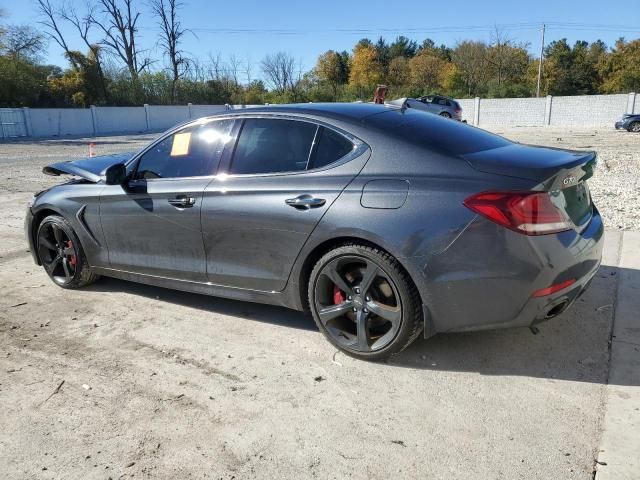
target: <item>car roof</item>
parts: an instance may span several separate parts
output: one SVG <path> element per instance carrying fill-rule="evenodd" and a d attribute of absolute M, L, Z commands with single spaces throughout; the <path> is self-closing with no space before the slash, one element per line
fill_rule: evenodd
<path fill-rule="evenodd" d="M 286 104 L 272 105 L 242 109 L 231 110 L 223 113 L 225 115 L 233 114 L 235 115 L 269 113 L 312 115 L 329 117 L 335 119 L 349 121 L 359 121 L 369 116 L 385 112 L 398 107 L 369 103 L 355 103 L 320 103 Z"/>

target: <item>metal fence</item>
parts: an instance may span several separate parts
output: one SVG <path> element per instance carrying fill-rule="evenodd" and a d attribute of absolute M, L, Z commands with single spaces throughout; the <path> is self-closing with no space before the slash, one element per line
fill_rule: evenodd
<path fill-rule="evenodd" d="M 28 135 L 25 118 L 25 114 L 23 109 L 18 109 L 0 108 L 0 138 L 9 138 L 24 137 Z"/>

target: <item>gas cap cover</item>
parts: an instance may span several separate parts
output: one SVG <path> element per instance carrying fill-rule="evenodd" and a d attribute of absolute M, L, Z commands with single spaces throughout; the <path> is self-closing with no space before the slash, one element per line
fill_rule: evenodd
<path fill-rule="evenodd" d="M 361 205 L 366 208 L 383 209 L 397 209 L 403 206 L 407 197 L 409 189 L 409 183 L 407 180 L 387 179 L 378 179 L 370 181 L 364 185 L 361 198 Z"/>

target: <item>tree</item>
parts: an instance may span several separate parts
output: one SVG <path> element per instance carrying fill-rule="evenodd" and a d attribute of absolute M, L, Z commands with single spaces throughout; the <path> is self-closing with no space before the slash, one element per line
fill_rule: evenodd
<path fill-rule="evenodd" d="M 39 23 L 45 27 L 45 33 L 59 45 L 63 50 L 68 59 L 71 51 L 60 29 L 58 22 L 60 16 L 58 11 L 54 9 L 49 0 L 36 0 L 36 8 L 42 19 Z"/>
<path fill-rule="evenodd" d="M 58 15 L 74 27 L 87 48 L 97 75 L 96 81 L 100 87 L 102 100 L 99 96 L 92 99 L 93 103 L 102 103 L 101 100 L 108 104 L 109 97 L 106 80 L 103 69 L 103 64 L 101 56 L 102 50 L 99 43 L 93 42 L 89 37 L 91 29 L 94 25 L 92 18 L 94 7 L 88 6 L 89 10 L 85 15 L 79 15 L 73 6 L 68 6 L 59 11 Z M 72 52 L 66 52 L 66 56 L 70 61 L 75 62 L 75 58 L 80 58 Z M 82 68 L 81 64 L 72 63 L 72 68 Z"/>
<path fill-rule="evenodd" d="M 0 45 L 0 50 L 6 55 L 14 59 L 23 59 L 31 61 L 35 61 L 40 56 L 42 51 L 46 48 L 46 42 L 43 34 L 31 27 L 26 25 L 11 25 L 3 31 L 2 45 Z"/>
<path fill-rule="evenodd" d="M 349 85 L 354 87 L 360 90 L 360 95 L 362 95 L 364 89 L 372 89 L 382 79 L 382 67 L 377 59 L 377 52 L 373 46 L 359 43 L 355 48 L 352 60 L 349 78 Z"/>
<path fill-rule="evenodd" d="M 387 82 L 392 86 L 398 86 L 405 85 L 409 76 L 409 65 L 410 61 L 406 57 L 402 56 L 399 56 L 394 58 L 389 62 L 387 74 Z"/>
<path fill-rule="evenodd" d="M 457 70 L 462 77 L 466 86 L 468 96 L 481 94 L 483 83 L 486 77 L 486 53 L 487 47 L 485 43 L 476 41 L 464 41 L 457 44 L 452 53 L 452 59 L 457 68 Z"/>
<path fill-rule="evenodd" d="M 348 79 L 346 66 L 341 55 L 333 50 L 329 50 L 319 56 L 315 69 L 315 72 L 320 82 L 324 82 L 330 86 L 333 96 L 333 100 L 335 101 L 337 96 L 338 87 L 346 83 Z"/>
<path fill-rule="evenodd" d="M 169 69 L 171 73 L 171 104 L 176 102 L 177 85 L 180 78 L 187 72 L 189 63 L 184 51 L 179 47 L 183 36 L 189 31 L 182 27 L 181 23 L 178 19 L 178 9 L 184 5 L 178 0 L 151 0 L 150 6 L 157 19 L 161 34 L 160 38 L 158 42 L 164 54 L 169 60 Z"/>
<path fill-rule="evenodd" d="M 608 93 L 636 92 L 640 91 L 640 38 L 627 43 L 622 37 L 616 43 L 614 48 L 610 54 L 601 62 L 599 67 L 600 73 L 603 78 L 603 90 Z"/>
<path fill-rule="evenodd" d="M 284 93 L 288 91 L 293 91 L 295 87 L 295 59 L 290 55 L 285 52 L 279 52 L 274 54 L 268 55 L 262 60 L 261 65 L 263 73 L 270 84 L 278 93 Z"/>
<path fill-rule="evenodd" d="M 422 53 L 417 55 L 409 61 L 410 77 L 410 81 L 411 85 L 425 94 L 434 93 L 441 89 L 444 82 L 444 75 L 446 71 L 447 62 L 435 56 L 428 53 Z"/>
<path fill-rule="evenodd" d="M 388 58 L 395 58 L 401 56 L 407 58 L 413 57 L 416 53 L 418 47 L 416 42 L 407 38 L 403 36 L 398 36 L 395 41 L 390 44 L 388 48 Z"/>
<path fill-rule="evenodd" d="M 146 57 L 140 58 L 141 53 L 137 47 L 137 37 L 139 30 L 138 23 L 141 13 L 134 8 L 134 0 L 96 0 L 101 7 L 100 15 L 96 14 L 91 15 L 91 21 L 102 30 L 104 37 L 101 43 L 105 46 L 125 64 L 131 79 L 135 84 L 140 73 L 152 63 L 151 59 Z"/>

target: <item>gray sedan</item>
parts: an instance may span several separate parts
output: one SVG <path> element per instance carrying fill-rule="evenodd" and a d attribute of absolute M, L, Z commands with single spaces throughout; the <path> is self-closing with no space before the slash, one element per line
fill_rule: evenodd
<path fill-rule="evenodd" d="M 526 327 L 561 314 L 584 292 L 600 265 L 604 225 L 586 186 L 596 162 L 596 154 L 520 145 L 479 129 L 413 109 L 369 104 L 307 104 L 232 111 L 179 125 L 139 152 L 58 163 L 44 167 L 48 175 L 73 175 L 69 181 L 36 194 L 26 212 L 26 235 L 33 257 L 55 284 L 70 289 L 86 286 L 102 275 L 216 296 L 281 305 L 302 311 L 310 310 L 320 330 L 335 347 L 362 359 L 380 359 L 401 351 L 420 335 L 501 327 Z"/>
<path fill-rule="evenodd" d="M 459 103 L 455 100 L 451 98 L 437 95 L 430 95 L 416 98 L 403 98 L 389 102 L 391 104 L 401 106 L 405 108 L 412 108 L 435 114 L 447 118 L 452 118 L 459 121 L 462 121 L 462 109 Z"/>

